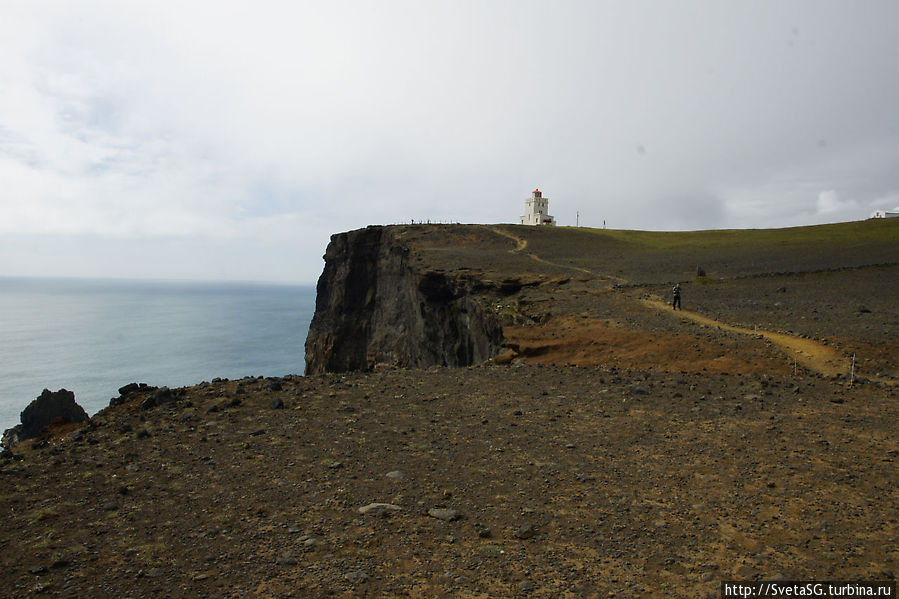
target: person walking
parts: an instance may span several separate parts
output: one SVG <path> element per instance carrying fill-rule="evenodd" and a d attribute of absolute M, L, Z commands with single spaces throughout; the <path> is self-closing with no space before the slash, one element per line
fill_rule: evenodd
<path fill-rule="evenodd" d="M 681 291 L 680 284 L 676 283 L 672 291 L 673 296 L 672 301 L 672 305 L 674 310 L 682 309 L 681 306 Z"/>

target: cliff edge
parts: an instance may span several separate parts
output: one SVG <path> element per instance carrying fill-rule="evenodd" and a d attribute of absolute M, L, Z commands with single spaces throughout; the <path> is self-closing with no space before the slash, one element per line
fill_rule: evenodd
<path fill-rule="evenodd" d="M 775 230 L 666 233 L 505 225 L 408 225 L 374 226 L 331 236 L 318 286 L 316 309 L 306 343 L 306 373 L 369 371 L 380 365 L 404 368 L 476 365 L 485 361 L 627 367 L 665 372 L 790 373 L 799 363 L 821 373 L 849 371 L 855 354 L 855 369 L 880 378 L 896 379 L 897 325 L 893 299 L 899 288 L 898 222 L 863 222 Z M 673 312 L 665 303 L 675 282 L 682 282 L 684 311 Z M 827 358 L 811 363 L 806 359 L 810 346 Z"/>
<path fill-rule="evenodd" d="M 367 228 L 333 235 L 324 256 L 325 266 L 317 285 L 316 309 L 306 341 L 306 374 L 370 370 L 380 364 L 398 367 L 465 366 L 483 362 L 496 354 L 504 342 L 501 324 L 489 307 L 497 288 L 475 276 L 414 267 L 410 261 L 410 250 L 402 238 L 403 228 L 372 226 Z"/>

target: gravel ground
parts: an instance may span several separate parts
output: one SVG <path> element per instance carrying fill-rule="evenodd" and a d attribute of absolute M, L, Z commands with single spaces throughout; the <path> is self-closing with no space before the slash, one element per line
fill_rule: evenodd
<path fill-rule="evenodd" d="M 899 557 L 895 388 L 883 385 L 857 385 L 811 376 L 665 374 L 604 368 L 523 365 L 213 382 L 177 391 L 173 402 L 142 410 L 146 390 L 95 416 L 94 426 L 22 447 L 2 461 L 0 588 L 5 596 L 164 597 L 611 597 L 712 597 L 720 580 L 770 578 L 884 579 L 894 575 Z M 362 514 L 359 509 L 376 503 L 395 505 Z"/>

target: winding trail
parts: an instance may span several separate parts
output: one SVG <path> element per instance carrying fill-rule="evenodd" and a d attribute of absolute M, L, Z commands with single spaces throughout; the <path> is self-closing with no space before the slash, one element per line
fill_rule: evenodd
<path fill-rule="evenodd" d="M 497 234 L 510 239 L 516 242 L 516 247 L 509 250 L 509 253 L 521 253 L 527 248 L 528 242 L 527 240 L 493 226 L 486 226 L 487 229 Z M 532 252 L 527 252 L 526 255 L 532 259 L 540 263 L 559 268 L 569 269 L 591 275 L 596 276 L 594 272 L 585 268 L 555 263 L 542 258 Z"/>
<path fill-rule="evenodd" d="M 840 374 L 849 374 L 850 366 L 848 359 L 839 352 L 830 347 L 815 341 L 781 333 L 775 333 L 759 329 L 753 329 L 727 324 L 688 310 L 681 310 L 675 311 L 667 304 L 659 300 L 643 299 L 639 301 L 645 306 L 672 314 L 672 316 L 686 318 L 699 324 L 727 331 L 751 336 L 762 337 L 770 341 L 776 345 L 807 369 L 828 376 L 832 376 Z"/>
<path fill-rule="evenodd" d="M 487 229 L 497 234 L 510 239 L 516 242 L 516 248 L 509 250 L 509 253 L 517 253 L 522 251 L 526 248 L 528 243 L 526 239 L 519 237 L 493 226 L 486 226 Z M 532 253 L 531 256 L 535 256 Z"/>
<path fill-rule="evenodd" d="M 673 311 L 669 305 L 659 300 L 651 299 L 636 300 L 645 307 L 670 314 L 675 317 L 686 318 L 696 323 L 726 331 L 745 335 L 765 338 L 776 345 L 788 355 L 794 358 L 798 364 L 811 371 L 827 376 L 832 376 L 850 373 L 850 360 L 838 351 L 819 342 L 790 335 L 758 329 L 751 329 L 728 324 L 688 310 Z M 625 283 L 625 279 L 597 273 L 585 268 L 555 263 L 544 259 L 531 252 L 527 252 L 528 256 L 538 262 L 555 267 L 569 269 Z M 516 245 L 509 253 L 520 253 L 526 251 L 528 244 L 527 240 L 497 227 L 487 226 L 490 231 L 514 241 Z"/>

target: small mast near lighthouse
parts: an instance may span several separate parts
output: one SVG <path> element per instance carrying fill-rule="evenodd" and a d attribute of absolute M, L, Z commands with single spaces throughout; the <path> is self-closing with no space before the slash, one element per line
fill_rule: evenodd
<path fill-rule="evenodd" d="M 544 197 L 542 193 L 539 189 L 535 189 L 530 196 L 525 202 L 525 215 L 520 217 L 520 224 L 525 225 L 539 225 L 554 226 L 555 222 L 554 218 L 548 214 L 548 198 Z"/>

